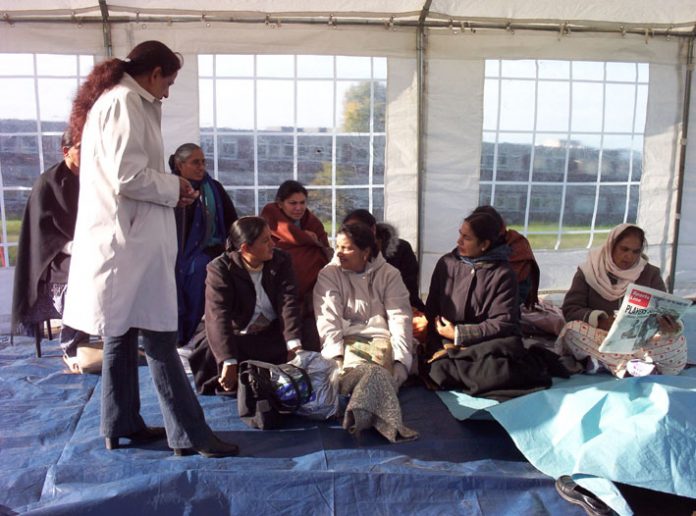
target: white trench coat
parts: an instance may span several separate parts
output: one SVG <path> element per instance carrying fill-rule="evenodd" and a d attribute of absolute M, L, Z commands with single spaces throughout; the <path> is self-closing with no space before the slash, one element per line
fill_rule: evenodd
<path fill-rule="evenodd" d="M 118 85 L 101 95 L 90 111 L 84 128 L 81 147 L 80 194 L 65 308 L 63 320 L 68 325 L 94 335 L 120 336 L 132 327 L 160 331 L 175 331 L 177 327 L 177 299 L 174 270 L 177 251 L 174 210 L 179 198 L 179 178 L 165 171 L 161 127 L 161 102 L 143 88 L 130 76 L 126 74 Z"/>

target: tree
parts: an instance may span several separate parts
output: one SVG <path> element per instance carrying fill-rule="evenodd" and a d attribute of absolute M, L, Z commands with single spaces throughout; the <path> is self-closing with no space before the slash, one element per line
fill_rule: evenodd
<path fill-rule="evenodd" d="M 384 131 L 385 123 L 386 89 L 383 83 L 376 81 L 363 81 L 349 88 L 346 92 L 344 97 L 343 112 L 343 131 L 348 132 L 369 132 L 370 128 L 370 95 L 371 85 L 374 85 L 374 125 L 373 129 L 376 133 Z"/>

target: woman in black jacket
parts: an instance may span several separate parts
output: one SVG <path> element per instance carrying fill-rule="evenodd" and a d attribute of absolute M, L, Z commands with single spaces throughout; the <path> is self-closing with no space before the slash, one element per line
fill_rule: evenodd
<path fill-rule="evenodd" d="M 218 390 L 233 392 L 237 384 L 237 363 L 251 359 L 278 364 L 290 360 L 301 346 L 301 329 L 300 308 L 290 255 L 275 248 L 270 230 L 265 220 L 259 217 L 243 217 L 231 225 L 228 240 L 228 250 L 210 263 L 207 268 L 205 304 L 205 327 L 207 339 L 201 339 L 189 360 L 200 393 L 211 394 Z"/>

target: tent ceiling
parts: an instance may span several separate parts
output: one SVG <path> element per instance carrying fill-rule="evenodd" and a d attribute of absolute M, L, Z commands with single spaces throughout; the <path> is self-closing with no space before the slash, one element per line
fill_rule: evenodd
<path fill-rule="evenodd" d="M 696 25 L 696 0 L 598 0 L 486 0 L 432 0 L 428 10 L 426 25 L 447 27 L 451 22 L 458 26 L 469 23 L 476 27 L 487 27 L 560 25 L 567 24 L 572 27 L 595 27 L 601 29 L 624 27 L 628 30 L 669 30 L 675 33 L 691 33 Z M 105 3 L 109 18 L 113 22 L 158 19 L 178 21 L 206 19 L 212 21 L 243 22 L 262 22 L 268 18 L 272 21 L 280 20 L 289 23 L 314 23 L 331 21 L 337 23 L 376 23 L 415 24 L 427 2 L 423 0 L 239 0 L 233 2 L 222 0 L 200 0 L 191 4 L 194 8 L 182 8 L 182 2 L 174 0 L 117 0 L 117 4 Z M 0 0 L 0 11 L 7 22 L 50 20 L 93 22 L 101 21 L 103 13 L 97 0 Z"/>

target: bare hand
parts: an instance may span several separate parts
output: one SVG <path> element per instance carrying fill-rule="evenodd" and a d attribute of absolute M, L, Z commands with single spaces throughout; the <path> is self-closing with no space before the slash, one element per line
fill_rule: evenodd
<path fill-rule="evenodd" d="M 668 314 L 657 316 L 657 321 L 659 325 L 660 334 L 665 335 L 673 335 L 680 332 L 681 328 L 677 320 L 672 316 Z"/>
<path fill-rule="evenodd" d="M 449 321 L 445 318 L 440 316 L 436 318 L 436 328 L 440 336 L 446 339 L 454 341 L 455 336 L 455 328 L 452 322 Z"/>
<path fill-rule="evenodd" d="M 300 348 L 296 348 L 294 349 L 288 350 L 287 355 L 287 362 L 289 362 L 293 360 L 296 357 L 297 353 L 295 352 L 299 351 Z"/>
<path fill-rule="evenodd" d="M 614 316 L 600 316 L 597 327 L 605 331 L 609 331 L 614 322 L 615 318 Z"/>
<path fill-rule="evenodd" d="M 223 364 L 222 371 L 219 378 L 218 377 L 218 382 L 225 392 L 232 392 L 236 391 L 237 387 L 237 376 L 238 364 Z"/>
<path fill-rule="evenodd" d="M 191 204 L 198 198 L 200 194 L 198 191 L 194 190 L 188 180 L 182 177 L 179 177 L 180 185 L 179 201 L 178 202 L 177 207 L 185 207 Z"/>

